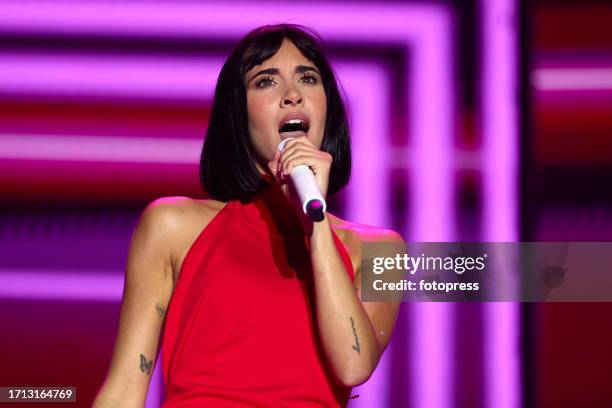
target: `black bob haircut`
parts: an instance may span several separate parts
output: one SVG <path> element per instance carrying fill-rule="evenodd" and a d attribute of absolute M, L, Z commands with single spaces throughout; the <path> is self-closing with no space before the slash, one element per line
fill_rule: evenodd
<path fill-rule="evenodd" d="M 314 30 L 300 25 L 290 24 L 280 24 L 263 26 L 253 30 L 240 40 L 223 66 L 217 81 L 211 115 L 201 156 L 199 173 L 201 185 L 209 197 L 224 202 L 237 199 L 244 202 L 269 185 L 256 168 L 256 153 L 249 135 L 245 75 L 250 69 L 270 58 L 277 52 L 285 38 L 292 42 L 301 53 L 317 67 L 320 73 L 327 100 L 326 122 L 324 128 L 321 150 L 330 153 L 333 158 L 329 177 L 328 196 L 336 193 L 348 183 L 351 170 L 350 132 L 343 100 L 340 94 L 334 73 L 322 50 L 322 39 Z"/>

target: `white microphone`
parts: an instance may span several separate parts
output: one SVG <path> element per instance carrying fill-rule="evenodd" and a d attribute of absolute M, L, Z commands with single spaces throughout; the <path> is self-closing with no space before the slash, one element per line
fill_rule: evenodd
<path fill-rule="evenodd" d="M 323 221 L 326 208 L 326 203 L 321 193 L 314 175 L 310 168 L 305 165 L 297 165 L 291 172 L 290 177 L 301 202 L 304 213 L 310 217 L 313 221 L 318 222 Z M 278 151 L 283 152 L 286 143 L 293 138 L 285 138 L 278 146 Z"/>

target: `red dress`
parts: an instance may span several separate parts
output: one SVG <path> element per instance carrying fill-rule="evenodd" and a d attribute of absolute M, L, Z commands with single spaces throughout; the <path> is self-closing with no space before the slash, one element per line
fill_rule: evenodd
<path fill-rule="evenodd" d="M 276 185 L 258 193 L 251 202 L 229 201 L 199 235 L 186 255 L 168 309 L 162 342 L 162 366 L 167 396 L 162 408 L 187 407 L 333 407 L 346 406 L 351 389 L 339 385 L 326 365 L 316 322 L 311 264 L 304 234 L 298 219 Z M 351 261 L 342 243 L 334 233 L 333 237 L 350 279 L 355 279 Z"/>

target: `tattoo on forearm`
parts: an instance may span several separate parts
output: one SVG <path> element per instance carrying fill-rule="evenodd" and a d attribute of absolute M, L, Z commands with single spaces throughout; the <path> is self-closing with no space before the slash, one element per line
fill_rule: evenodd
<path fill-rule="evenodd" d="M 140 354 L 140 370 L 144 373 L 149 374 L 151 373 L 152 365 L 152 360 L 147 361 L 146 357 L 142 354 Z"/>
<path fill-rule="evenodd" d="M 161 317 L 165 317 L 164 316 L 166 312 L 165 308 L 160 304 L 158 303 L 155 305 L 157 314 Z"/>
<path fill-rule="evenodd" d="M 358 338 L 355 327 L 354 319 L 351 317 L 350 316 L 350 320 L 353 332 L 355 339 L 355 344 L 351 347 L 355 350 L 360 354 L 360 347 Z"/>

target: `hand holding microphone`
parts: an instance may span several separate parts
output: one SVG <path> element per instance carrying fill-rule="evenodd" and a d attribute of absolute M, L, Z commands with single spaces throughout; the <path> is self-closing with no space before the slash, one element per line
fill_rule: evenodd
<path fill-rule="evenodd" d="M 313 172 L 307 164 L 299 164 L 288 169 L 289 176 L 298 195 L 302 206 L 302 210 L 315 222 L 319 222 L 323 220 L 326 209 L 326 203 L 316 178 Z M 315 166 L 315 161 L 319 161 L 319 158 L 312 155 L 303 154 L 302 162 L 311 161 Z M 278 146 L 278 150 L 281 154 L 285 149 L 287 143 L 295 138 L 285 138 Z M 331 162 L 331 155 L 318 151 L 322 158 L 325 157 Z"/>

